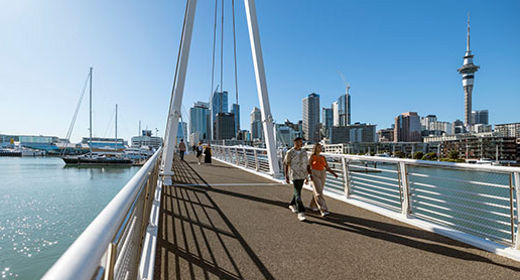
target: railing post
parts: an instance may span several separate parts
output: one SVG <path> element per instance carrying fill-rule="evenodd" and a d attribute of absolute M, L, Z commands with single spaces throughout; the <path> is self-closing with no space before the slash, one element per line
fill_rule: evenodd
<path fill-rule="evenodd" d="M 248 163 L 247 152 L 245 148 L 241 149 L 243 150 L 244 158 L 244 164 L 245 168 L 248 168 Z"/>
<path fill-rule="evenodd" d="M 351 185 L 348 166 L 349 161 L 347 161 L 343 156 L 341 159 L 343 175 L 344 179 L 344 191 L 346 198 L 350 198 L 349 197 L 351 193 Z"/>
<path fill-rule="evenodd" d="M 118 245 L 112 242 L 108 245 L 107 252 L 107 256 L 104 275 L 104 280 L 110 280 L 114 279 L 114 268 L 116 260 L 117 246 Z"/>
<path fill-rule="evenodd" d="M 411 198 L 409 186 L 408 181 L 408 174 L 406 166 L 407 165 L 403 162 L 399 162 L 399 169 L 398 167 L 399 172 L 401 187 L 403 196 L 403 200 L 402 204 L 401 213 L 406 216 L 411 213 Z"/>
<path fill-rule="evenodd" d="M 233 149 L 235 150 L 235 160 L 236 164 L 240 166 L 239 158 L 238 153 L 238 148 Z"/>
<path fill-rule="evenodd" d="M 256 149 L 254 151 L 255 167 L 256 171 L 260 170 L 259 169 L 259 166 L 258 153 Z"/>
<path fill-rule="evenodd" d="M 520 213 L 520 172 L 514 172 L 513 174 L 514 182 L 516 197 L 516 203 L 517 217 L 516 222 L 517 228 L 516 232 L 515 249 L 520 249 L 520 217 L 519 219 Z"/>

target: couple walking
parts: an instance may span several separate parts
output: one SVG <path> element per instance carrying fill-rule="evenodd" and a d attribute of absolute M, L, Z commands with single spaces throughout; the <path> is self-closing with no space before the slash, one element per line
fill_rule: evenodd
<path fill-rule="evenodd" d="M 294 139 L 294 147 L 287 152 L 284 161 L 286 181 L 289 185 L 292 179 L 294 189 L 293 196 L 289 206 L 293 213 L 297 213 L 300 221 L 306 220 L 304 212 L 305 208 L 301 199 L 301 191 L 304 183 L 308 182 L 309 176 L 313 187 L 313 198 L 310 204 L 310 209 L 314 211 L 320 211 L 322 217 L 329 214 L 328 209 L 323 194 L 323 190 L 326 178 L 326 170 L 338 178 L 336 173 L 329 167 L 324 156 L 320 155 L 322 148 L 319 143 L 314 146 L 311 156 L 308 159 L 306 151 L 302 149 L 303 143 L 302 138 L 298 137 Z"/>

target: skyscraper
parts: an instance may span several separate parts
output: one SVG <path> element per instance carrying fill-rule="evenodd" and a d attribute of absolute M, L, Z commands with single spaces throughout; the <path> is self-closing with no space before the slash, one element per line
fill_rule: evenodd
<path fill-rule="evenodd" d="M 350 125 L 351 123 L 351 101 L 349 91 L 351 86 L 347 86 L 346 89 L 346 93 L 338 98 L 338 108 L 339 126 L 343 126 Z"/>
<path fill-rule="evenodd" d="M 232 107 L 231 113 L 235 114 L 234 115 L 235 129 L 235 135 L 237 135 L 240 130 L 240 105 L 238 104 L 233 104 Z"/>
<path fill-rule="evenodd" d="M 464 58 L 464 63 L 462 67 L 457 70 L 462 76 L 462 81 L 464 92 L 465 99 L 464 118 L 465 125 L 467 129 L 473 124 L 471 120 L 472 104 L 472 93 L 474 82 L 474 73 L 479 70 L 479 66 L 473 64 L 473 56 L 470 49 L 470 28 L 469 17 L 468 15 L 467 30 L 467 47 Z"/>
<path fill-rule="evenodd" d="M 219 113 L 228 113 L 228 92 L 226 91 L 219 92 L 215 91 L 212 96 L 211 99 L 211 122 L 213 130 L 213 140 L 216 137 L 215 126 L 216 115 Z"/>
<path fill-rule="evenodd" d="M 250 115 L 251 127 L 251 135 L 252 139 L 263 139 L 263 133 L 261 115 L 261 111 L 256 107 L 254 107 Z"/>
<path fill-rule="evenodd" d="M 489 114 L 488 110 L 475 110 L 477 111 L 472 111 L 471 116 L 472 124 L 482 124 L 486 125 L 489 124 Z"/>
<path fill-rule="evenodd" d="M 196 133 L 200 136 L 199 140 L 206 140 L 210 138 L 210 130 L 211 132 L 210 123 L 210 115 L 209 104 L 204 102 L 196 102 L 192 108 L 190 108 L 190 124 L 189 126 L 190 134 Z"/>
<path fill-rule="evenodd" d="M 219 113 L 216 115 L 215 124 L 215 129 L 216 135 L 215 139 L 217 140 L 232 139 L 232 138 L 236 137 L 235 130 L 235 119 L 233 114 L 231 113 Z"/>
<path fill-rule="evenodd" d="M 303 134 L 305 139 L 312 142 L 316 143 L 320 141 L 321 137 L 320 136 L 319 128 L 320 118 L 320 96 L 315 93 L 310 93 L 307 97 L 303 99 L 302 113 L 303 117 Z"/>
<path fill-rule="evenodd" d="M 421 125 L 419 115 L 415 112 L 407 112 L 403 113 L 395 118 L 394 137 L 394 142 L 422 142 L 421 133 Z"/>
<path fill-rule="evenodd" d="M 333 113 L 332 108 L 322 108 L 323 129 L 326 136 L 327 137 L 329 137 L 329 133 L 330 129 L 333 125 Z"/>

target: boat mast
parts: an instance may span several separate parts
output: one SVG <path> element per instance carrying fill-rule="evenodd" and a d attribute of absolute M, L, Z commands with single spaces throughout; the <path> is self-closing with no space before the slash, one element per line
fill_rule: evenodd
<path fill-rule="evenodd" d="M 89 100 L 90 98 L 89 105 L 89 118 L 90 122 L 89 133 L 89 150 L 91 155 L 92 153 L 92 75 L 93 69 L 94 68 L 90 67 L 90 77 L 89 96 Z"/>
<path fill-rule="evenodd" d="M 116 103 L 115 110 L 115 149 L 117 152 L 117 141 L 118 143 L 117 134 L 117 118 L 118 110 L 118 106 Z"/>

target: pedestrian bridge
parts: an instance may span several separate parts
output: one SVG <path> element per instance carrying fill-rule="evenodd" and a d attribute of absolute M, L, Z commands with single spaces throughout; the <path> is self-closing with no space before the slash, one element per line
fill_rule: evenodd
<path fill-rule="evenodd" d="M 514 239 L 499 240 L 501 228 L 489 222 L 481 234 L 470 232 L 472 223 L 484 223 L 487 217 L 456 223 L 460 209 L 453 207 L 451 212 L 439 212 L 451 217 L 435 223 L 434 215 L 429 219 L 420 209 L 420 200 L 412 199 L 408 213 L 404 216 L 400 210 L 407 196 L 397 191 L 392 201 L 392 184 L 381 184 L 384 172 L 400 168 L 392 159 L 383 159 L 377 164 L 366 161 L 363 165 L 348 156 L 327 155 L 329 162 L 337 171 L 346 170 L 336 181 L 329 178 L 326 186 L 327 202 L 332 213 L 324 219 L 317 213 L 307 212 L 307 222 L 299 222 L 294 214 L 287 208 L 292 192 L 291 187 L 271 177 L 268 170 L 262 171 L 265 151 L 257 148 L 213 146 L 215 161 L 210 165 L 198 165 L 192 154 L 187 156 L 186 161 L 174 160 L 172 185 L 164 185 L 157 173 L 159 151 L 123 189 L 51 269 L 44 279 L 254 279 L 400 279 L 404 278 L 429 279 L 515 279 L 520 269 Z M 402 177 L 413 186 L 412 173 L 420 174 L 410 160 L 405 167 L 410 178 Z M 483 208 L 502 205 L 481 193 Z M 312 196 L 310 191 L 304 191 L 303 200 L 307 206 Z M 337 186 L 342 184 L 348 187 L 349 198 L 345 200 L 345 189 Z M 409 198 L 419 193 L 418 188 L 411 188 Z M 360 185 L 365 177 L 375 182 Z M 451 200 L 446 199 L 444 203 L 436 203 L 445 208 Z M 355 166 L 361 166 L 364 172 L 355 172 Z M 398 179 L 395 186 L 403 186 L 405 182 Z M 465 207 L 475 207 L 467 200 Z"/>

